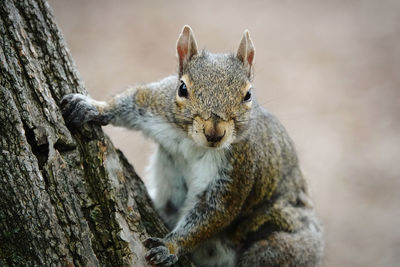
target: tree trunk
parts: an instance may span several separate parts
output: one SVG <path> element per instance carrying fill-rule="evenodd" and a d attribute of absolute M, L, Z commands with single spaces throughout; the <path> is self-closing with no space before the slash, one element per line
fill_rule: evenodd
<path fill-rule="evenodd" d="M 86 93 L 61 34 L 54 21 L 52 13 L 46 0 L 2 0 L 0 7 L 0 167 L 0 265 L 11 266 L 57 265 L 80 266 L 145 266 L 144 256 L 145 250 L 140 242 L 148 236 L 164 236 L 167 230 L 154 211 L 143 184 L 123 155 L 116 149 L 98 126 L 86 125 L 80 130 L 67 129 L 58 106 L 63 95 L 74 92 Z M 180 266 L 190 264 L 185 260 Z"/>

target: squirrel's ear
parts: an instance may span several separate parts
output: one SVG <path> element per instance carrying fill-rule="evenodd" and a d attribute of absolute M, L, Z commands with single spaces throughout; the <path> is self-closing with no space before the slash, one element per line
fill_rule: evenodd
<path fill-rule="evenodd" d="M 251 77 L 252 73 L 252 68 L 254 60 L 255 53 L 255 49 L 252 41 L 250 37 L 249 32 L 248 30 L 245 30 L 242 39 L 241 39 L 237 53 L 237 57 L 243 64 L 247 72 L 248 77 Z"/>
<path fill-rule="evenodd" d="M 182 30 L 177 42 L 177 52 L 179 60 L 179 70 L 180 76 L 183 72 L 184 68 L 187 63 L 193 56 L 197 54 L 197 44 L 192 30 L 189 25 L 185 25 Z"/>

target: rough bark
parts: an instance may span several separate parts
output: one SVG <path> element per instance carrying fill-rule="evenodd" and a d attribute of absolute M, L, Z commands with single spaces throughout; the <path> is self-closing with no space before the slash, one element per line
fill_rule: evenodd
<path fill-rule="evenodd" d="M 0 197 L 0 265 L 11 266 L 17 265 L 32 266 L 64 265 L 73 266 L 120 266 L 124 265 L 145 266 L 143 256 L 145 249 L 140 242 L 148 236 L 163 236 L 167 230 L 154 211 L 143 184 L 123 155 L 116 149 L 98 126 L 86 125 L 81 129 L 67 129 L 58 105 L 63 95 L 74 92 L 86 93 L 51 11 L 45 0 L 1 0 L 0 9 Z M 186 261 L 180 266 L 187 265 Z"/>

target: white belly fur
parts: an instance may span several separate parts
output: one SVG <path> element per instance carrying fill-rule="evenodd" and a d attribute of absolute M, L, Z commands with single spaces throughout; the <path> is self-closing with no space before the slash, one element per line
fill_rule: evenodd
<path fill-rule="evenodd" d="M 193 144 L 186 144 L 182 140 L 180 148 L 175 150 L 171 153 L 163 147 L 159 146 L 151 158 L 147 173 L 146 185 L 149 193 L 155 205 L 156 209 L 162 209 L 166 206 L 168 201 L 172 202 L 178 210 L 177 214 L 168 215 L 160 214 L 167 222 L 176 222 L 172 224 L 168 223 L 171 228 L 175 227 L 180 219 L 192 208 L 197 200 L 197 196 L 203 192 L 210 183 L 217 177 L 221 166 L 226 166 L 226 159 L 223 151 L 199 147 L 193 147 Z"/>
<path fill-rule="evenodd" d="M 227 169 L 228 164 L 223 150 L 200 147 L 168 124 L 158 124 L 157 129 L 154 128 L 154 124 L 143 123 L 142 127 L 147 135 L 151 137 L 160 144 L 155 152 L 152 156 L 147 172 L 146 186 L 156 208 L 160 215 L 171 229 L 178 228 L 180 222 L 187 212 L 194 207 L 199 195 L 205 190 L 210 183 L 220 175 L 219 172 L 222 168 Z M 200 245 L 192 252 L 191 256 L 197 266 L 217 267 L 218 266 L 233 266 L 235 261 L 236 253 L 232 250 L 223 237 L 219 235 L 214 237 Z M 170 203 L 177 211 L 171 213 L 167 208 Z"/>

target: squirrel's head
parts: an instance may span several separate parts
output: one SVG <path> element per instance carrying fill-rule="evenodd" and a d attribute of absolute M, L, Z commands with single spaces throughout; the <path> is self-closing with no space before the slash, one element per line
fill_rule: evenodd
<path fill-rule="evenodd" d="M 179 79 L 176 90 L 175 105 L 176 120 L 182 121 L 187 134 L 198 144 L 203 146 L 220 148 L 227 147 L 243 135 L 247 128 L 253 100 L 251 80 L 255 51 L 247 29 L 244 33 L 236 55 L 230 54 L 214 54 L 204 51 L 198 52 L 197 46 L 192 29 L 188 26 L 184 26 L 177 42 L 177 52 L 179 60 Z"/>

